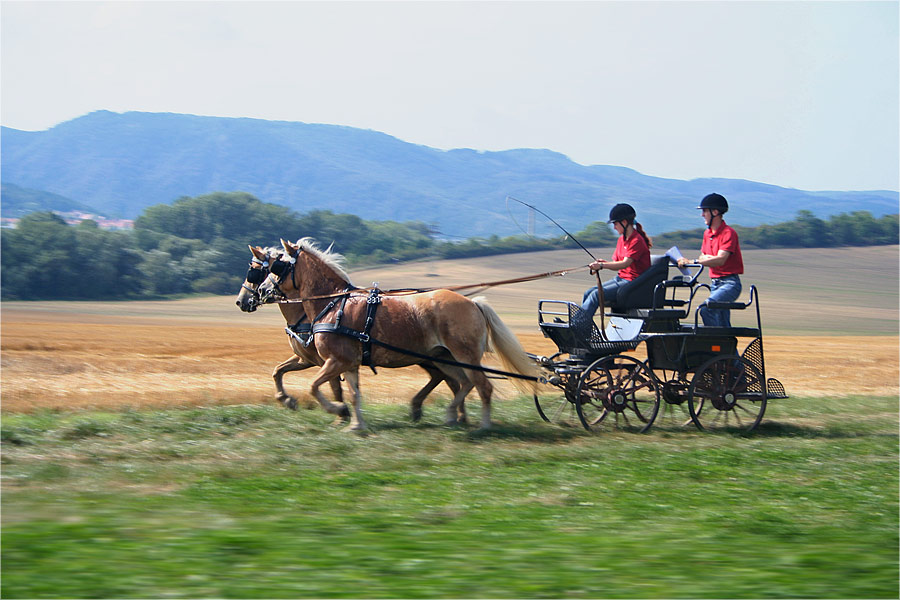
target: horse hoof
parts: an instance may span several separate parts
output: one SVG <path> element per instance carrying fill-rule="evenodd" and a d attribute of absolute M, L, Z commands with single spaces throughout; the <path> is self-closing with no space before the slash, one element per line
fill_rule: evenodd
<path fill-rule="evenodd" d="M 343 430 L 344 432 L 351 433 L 362 436 L 365 436 L 369 435 L 369 432 L 365 425 L 357 424 L 353 424 L 346 426 Z"/>
<path fill-rule="evenodd" d="M 350 415 L 350 411 L 349 407 L 345 404 L 343 404 L 340 408 L 340 412 L 338 413 L 340 417 L 345 419 L 349 419 Z"/>
<path fill-rule="evenodd" d="M 412 410 L 410 414 L 411 420 L 414 422 L 418 422 L 422 419 L 423 414 L 422 410 Z"/>
<path fill-rule="evenodd" d="M 297 400 L 295 398 L 288 396 L 283 397 L 279 397 L 278 399 L 281 404 L 286 408 L 293 410 L 297 410 L 298 404 Z"/>

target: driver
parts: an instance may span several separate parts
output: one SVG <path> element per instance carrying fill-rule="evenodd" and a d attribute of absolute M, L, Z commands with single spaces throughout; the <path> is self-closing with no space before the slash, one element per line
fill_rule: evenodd
<path fill-rule="evenodd" d="M 592 273 L 601 270 L 617 271 L 617 275 L 603 284 L 604 299 L 606 304 L 614 305 L 619 288 L 633 280 L 650 267 L 650 256 L 649 249 L 653 243 L 636 220 L 636 210 L 629 204 L 619 203 L 610 210 L 608 223 L 613 224 L 616 232 L 620 234 L 611 262 L 600 258 L 589 265 Z M 599 305 L 598 287 L 594 286 L 585 292 L 581 308 L 583 312 L 578 316 L 586 321 L 592 319 Z"/>

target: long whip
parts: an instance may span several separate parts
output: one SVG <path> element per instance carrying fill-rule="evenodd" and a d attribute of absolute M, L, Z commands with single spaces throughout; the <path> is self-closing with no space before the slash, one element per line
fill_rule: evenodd
<path fill-rule="evenodd" d="M 517 223 L 509 210 L 509 201 L 511 200 L 520 204 L 542 215 L 559 228 L 595 261 L 598 259 L 578 240 L 552 217 L 536 207 L 509 195 L 506 198 L 508 212 L 510 212 L 510 217 Z M 600 333 L 601 339 L 606 340 L 605 327 L 605 300 L 603 290 L 602 282 L 599 275 L 599 271 L 592 270 L 592 274 L 596 276 L 597 283 L 600 317 L 601 322 Z M 526 231 L 526 235 L 530 235 Z"/>

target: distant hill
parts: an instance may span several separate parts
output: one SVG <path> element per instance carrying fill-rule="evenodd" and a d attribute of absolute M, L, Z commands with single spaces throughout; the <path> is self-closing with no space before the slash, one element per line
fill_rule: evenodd
<path fill-rule="evenodd" d="M 43 211 L 54 211 L 62 213 L 73 211 L 80 211 L 96 214 L 101 213 L 90 206 L 53 193 L 37 190 L 23 188 L 13 184 L 3 183 L 0 187 L 0 215 L 5 218 L 17 218 L 32 212 Z"/>
<path fill-rule="evenodd" d="M 624 201 L 636 205 L 640 221 L 653 233 L 696 227 L 700 218 L 694 209 L 699 198 L 713 190 L 725 194 L 733 205 L 729 221 L 748 226 L 789 220 L 803 208 L 821 217 L 863 209 L 876 216 L 897 213 L 900 196 L 894 191 L 810 192 L 733 179 L 697 179 L 689 181 L 651 177 L 621 166 L 583 166 L 554 151 L 523 149 L 487 153 L 464 149 L 445 151 L 405 142 L 383 133 L 341 126 L 170 114 L 99 111 L 36 133 L 2 127 L 2 174 L 4 182 L 61 195 L 112 216 L 135 217 L 148 206 L 216 191 L 246 191 L 263 200 L 304 212 L 315 208 L 356 214 L 367 220 L 414 220 L 436 225 L 445 234 L 464 237 L 519 234 L 519 226 L 508 215 L 505 199 L 508 194 L 538 206 L 568 228 L 578 230 L 591 221 L 604 219 L 611 204 Z"/>

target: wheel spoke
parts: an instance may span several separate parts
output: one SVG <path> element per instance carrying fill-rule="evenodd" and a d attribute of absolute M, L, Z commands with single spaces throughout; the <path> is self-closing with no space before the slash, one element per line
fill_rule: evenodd
<path fill-rule="evenodd" d="M 688 404 L 693 422 L 701 429 L 735 429 L 752 430 L 762 418 L 765 408 L 765 398 L 755 390 L 761 387 L 761 378 L 756 367 L 744 357 L 724 355 L 712 358 L 695 373 L 688 395 Z"/>
<path fill-rule="evenodd" d="M 558 405 L 556 410 L 550 421 L 557 422 L 562 411 L 565 407 L 565 405 L 570 404 L 567 399 L 562 399 Z"/>
<path fill-rule="evenodd" d="M 581 376 L 578 388 L 576 409 L 583 425 L 588 429 L 597 429 L 604 420 L 612 427 L 637 428 L 645 432 L 652 424 L 659 410 L 660 393 L 653 374 L 644 363 L 632 357 L 620 355 L 614 355 L 601 358 L 591 364 Z M 627 412 L 632 412 L 639 421 L 635 426 Z M 616 416 L 608 422 L 610 412 Z"/>

